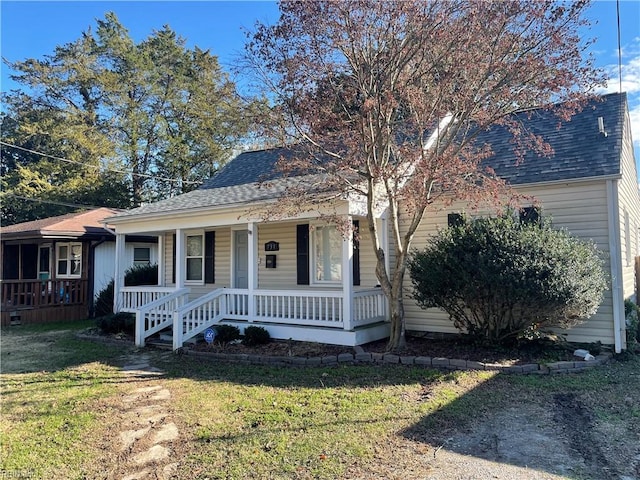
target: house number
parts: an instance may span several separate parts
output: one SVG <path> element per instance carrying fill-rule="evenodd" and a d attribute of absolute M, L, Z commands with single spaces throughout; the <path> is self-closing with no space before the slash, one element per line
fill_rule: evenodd
<path fill-rule="evenodd" d="M 265 251 L 279 251 L 279 243 L 274 241 L 270 241 L 270 242 L 265 243 L 264 247 Z"/>

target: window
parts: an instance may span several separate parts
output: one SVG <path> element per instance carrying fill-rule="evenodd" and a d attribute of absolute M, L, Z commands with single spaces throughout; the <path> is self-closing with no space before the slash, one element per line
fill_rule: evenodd
<path fill-rule="evenodd" d="M 313 250 L 313 264 L 315 268 L 314 278 L 316 282 L 340 282 L 342 278 L 342 246 L 343 240 L 341 235 L 335 226 L 321 226 L 315 228 L 313 237 L 314 241 Z"/>
<path fill-rule="evenodd" d="M 531 225 L 529 224 L 537 225 L 541 225 L 541 213 L 539 208 L 534 206 L 529 207 L 525 207 L 520 210 L 520 223 L 522 224 Z"/>
<path fill-rule="evenodd" d="M 133 266 L 147 266 L 151 264 L 150 257 L 150 247 L 134 247 L 133 256 Z"/>
<path fill-rule="evenodd" d="M 447 217 L 448 227 L 456 227 L 464 225 L 465 221 L 464 217 L 462 214 L 458 213 L 450 213 Z"/>
<path fill-rule="evenodd" d="M 82 257 L 82 243 L 61 243 L 57 245 L 57 276 L 62 278 L 67 277 L 81 277 Z"/>
<path fill-rule="evenodd" d="M 186 235 L 186 281 L 193 282 L 203 282 L 204 252 L 204 243 L 202 234 L 195 235 Z"/>
<path fill-rule="evenodd" d="M 50 278 L 50 246 L 41 246 L 39 249 L 39 267 L 38 278 L 41 280 L 46 280 Z"/>

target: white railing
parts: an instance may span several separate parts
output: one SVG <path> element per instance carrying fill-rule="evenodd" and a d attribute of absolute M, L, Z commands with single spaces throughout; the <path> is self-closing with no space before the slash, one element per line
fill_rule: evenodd
<path fill-rule="evenodd" d="M 174 287 L 146 286 L 135 286 L 133 287 L 124 287 L 120 290 L 117 304 L 119 307 L 119 311 L 135 313 L 140 308 L 163 297 L 171 294 L 176 291 Z"/>
<path fill-rule="evenodd" d="M 185 341 L 200 333 L 212 325 L 218 323 L 221 319 L 225 318 L 228 310 L 228 296 L 225 289 L 217 289 L 195 300 L 184 305 L 176 310 L 173 315 L 173 346 L 174 350 L 180 348 Z"/>
<path fill-rule="evenodd" d="M 343 324 L 343 296 L 341 291 L 292 291 L 270 290 L 259 290 L 254 292 L 255 310 L 255 321 L 287 323 L 298 325 L 320 326 L 342 328 Z"/>
<path fill-rule="evenodd" d="M 230 319 L 249 321 L 249 295 L 247 290 L 243 289 L 239 289 L 225 288 L 224 291 L 226 298 L 227 310 L 225 318 Z"/>
<path fill-rule="evenodd" d="M 387 316 L 386 298 L 381 289 L 377 289 L 355 292 L 353 298 L 353 313 L 352 326 L 355 327 L 386 320 Z"/>
<path fill-rule="evenodd" d="M 140 307 L 136 310 L 136 322 L 135 333 L 137 346 L 144 346 L 146 338 L 172 325 L 173 323 L 173 313 L 187 302 L 189 291 L 186 287 L 181 289 L 174 290 L 169 294 L 163 296 L 147 304 Z"/>

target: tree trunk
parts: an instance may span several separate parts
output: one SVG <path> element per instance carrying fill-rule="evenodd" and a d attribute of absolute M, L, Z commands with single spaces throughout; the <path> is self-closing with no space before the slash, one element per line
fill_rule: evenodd
<path fill-rule="evenodd" d="M 394 285 L 389 296 L 388 297 L 390 305 L 391 321 L 391 328 L 389 340 L 387 347 L 387 351 L 399 352 L 403 350 L 406 346 L 405 330 L 404 309 L 402 294 L 402 288 L 398 289 Z"/>

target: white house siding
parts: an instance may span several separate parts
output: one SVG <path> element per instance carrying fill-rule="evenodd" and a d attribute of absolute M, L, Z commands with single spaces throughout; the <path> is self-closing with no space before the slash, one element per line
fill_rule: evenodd
<path fill-rule="evenodd" d="M 521 194 L 534 196 L 542 205 L 544 216 L 551 216 L 555 227 L 568 229 L 573 235 L 594 241 L 600 250 L 608 255 L 609 248 L 608 235 L 606 181 L 592 181 L 588 182 L 541 185 L 519 189 Z M 591 342 L 600 341 L 606 344 L 613 344 L 613 315 L 611 291 L 605 292 L 605 298 L 597 313 L 584 323 L 568 331 L 559 331 L 567 334 L 567 340 L 575 342 Z M 447 314 L 437 309 L 423 310 L 409 297 L 412 289 L 409 274 L 405 279 L 405 312 L 408 331 L 456 332 Z M 459 205 L 443 211 L 427 215 L 416 233 L 413 244 L 414 248 L 423 248 L 427 238 L 435 233 L 438 228 L 447 228 L 447 213 L 464 211 Z M 607 273 L 611 270 L 607 259 L 605 268 Z M 468 212 L 472 216 L 480 213 Z"/>
<path fill-rule="evenodd" d="M 624 298 L 635 298 L 635 257 L 640 256 L 639 234 L 640 224 L 640 194 L 638 188 L 636 164 L 634 159 L 631 135 L 624 135 L 622 150 L 622 169 L 623 177 L 618 183 L 620 231 L 623 287 Z M 625 125 L 626 132 L 630 131 L 628 115 Z"/>
<path fill-rule="evenodd" d="M 108 284 L 114 278 L 115 272 L 115 242 L 105 242 L 96 246 L 94 250 L 94 296 L 96 297 Z M 133 260 L 134 248 L 141 247 L 150 248 L 150 264 L 158 264 L 158 251 L 157 244 L 153 243 L 147 243 L 135 242 L 133 243 L 126 243 L 125 248 L 125 268 L 128 269 L 133 265 Z"/>
<path fill-rule="evenodd" d="M 296 225 L 303 221 L 296 222 L 281 222 L 261 224 L 258 227 L 258 289 L 285 289 L 316 288 L 316 286 L 297 286 Z M 361 287 L 372 288 L 378 283 L 375 274 L 375 258 L 371 244 L 370 235 L 364 219 L 360 219 L 360 271 Z M 263 249 L 266 242 L 274 241 L 279 243 L 279 250 L 274 252 L 267 252 Z M 276 255 L 276 269 L 266 268 L 266 254 Z"/>
<path fill-rule="evenodd" d="M 203 285 L 189 285 L 192 300 L 214 289 L 225 287 L 230 287 L 230 261 L 231 230 L 228 226 L 214 229 L 215 233 L 215 283 Z M 164 254 L 165 270 L 165 285 L 174 286 L 173 275 L 173 266 L 174 232 L 167 232 L 164 237 L 165 241 L 165 250 Z M 207 228 L 206 231 L 211 231 Z"/>

